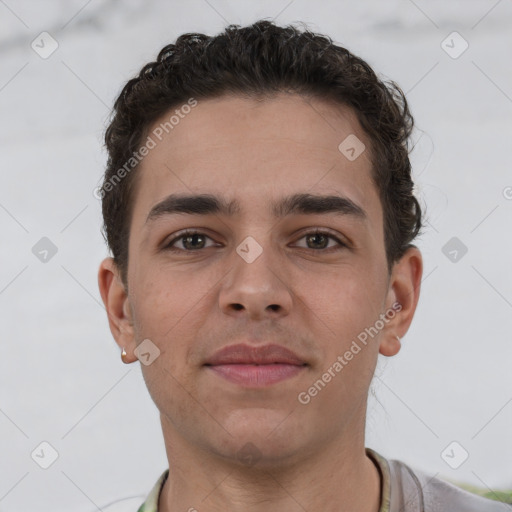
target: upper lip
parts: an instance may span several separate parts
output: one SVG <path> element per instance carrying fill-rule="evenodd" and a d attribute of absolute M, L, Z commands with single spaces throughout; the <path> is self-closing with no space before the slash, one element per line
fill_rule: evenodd
<path fill-rule="evenodd" d="M 208 365 L 237 364 L 272 364 L 277 363 L 297 365 L 304 365 L 307 363 L 292 351 L 282 346 L 275 344 L 269 344 L 261 346 L 253 346 L 245 344 L 235 344 L 223 348 L 214 353 L 204 364 Z"/>

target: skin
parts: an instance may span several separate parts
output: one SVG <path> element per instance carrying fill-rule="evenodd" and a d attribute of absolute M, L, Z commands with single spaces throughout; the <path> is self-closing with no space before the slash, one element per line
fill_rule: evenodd
<path fill-rule="evenodd" d="M 201 101 L 141 162 L 130 232 L 127 292 L 111 257 L 100 264 L 98 283 L 116 343 L 128 353 L 126 362 L 138 361 L 134 351 L 142 340 L 149 339 L 162 351 L 151 365 L 140 365 L 150 394 L 160 413 L 170 472 L 160 498 L 159 511 L 184 510 L 194 507 L 199 511 L 299 511 L 308 510 L 377 512 L 380 504 L 380 476 L 374 464 L 365 454 L 364 434 L 368 391 L 379 354 L 390 357 L 400 351 L 400 338 L 407 332 L 418 302 L 423 269 L 421 252 L 413 246 L 387 273 L 382 206 L 370 173 L 370 142 L 351 109 L 320 100 L 281 93 L 271 99 L 259 100 L 229 96 Z M 250 344 L 278 343 L 298 353 L 309 366 L 296 376 L 265 388 L 247 389 L 219 377 L 202 365 L 219 348 L 246 341 Z M 269 203 L 292 193 L 333 194 L 349 197 L 367 213 L 365 221 L 349 215 L 299 214 L 274 219 Z M 172 193 L 209 193 L 240 201 L 241 211 L 236 216 L 173 214 L 145 223 L 150 209 Z M 402 310 L 307 404 L 298 403 L 298 393 L 308 390 L 351 345 L 359 333 L 374 324 L 398 300 Z M 365 143 L 367 149 L 355 161 L 349 161 L 337 147 L 351 133 Z M 248 264 L 235 250 L 248 235 L 254 238 L 264 250 L 256 260 Z M 174 245 L 180 252 L 171 252 L 163 247 L 187 227 L 203 232 L 203 238 L 177 240 Z M 256 447 L 257 461 L 247 465 L 236 456 L 248 441 Z M 306 236 L 317 228 L 339 238 L 347 247 L 339 245 L 335 239 L 311 239 Z M 169 118 L 168 113 L 152 127 Z"/>

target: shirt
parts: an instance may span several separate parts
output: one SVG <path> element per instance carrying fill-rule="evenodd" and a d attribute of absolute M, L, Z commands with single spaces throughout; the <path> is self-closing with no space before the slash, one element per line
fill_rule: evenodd
<path fill-rule="evenodd" d="M 388 460 L 370 448 L 365 448 L 366 453 L 375 464 L 379 471 L 381 478 L 381 500 L 379 512 L 512 512 L 512 507 L 506 504 L 478 496 L 455 486 L 438 478 L 429 476 L 421 471 L 412 469 L 403 462 L 396 460 Z M 169 474 L 168 468 L 162 474 L 148 495 L 146 500 L 140 507 L 137 512 L 158 512 L 158 504 L 160 493 Z"/>

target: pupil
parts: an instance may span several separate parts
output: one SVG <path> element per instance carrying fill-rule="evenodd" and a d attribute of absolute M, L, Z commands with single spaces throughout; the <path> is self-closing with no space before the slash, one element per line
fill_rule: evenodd
<path fill-rule="evenodd" d="M 191 240 L 196 238 L 197 237 L 201 237 L 201 235 L 197 234 L 192 234 L 194 235 L 190 235 L 185 238 L 185 244 L 187 245 Z M 197 246 L 194 246 L 193 242 L 192 244 L 191 242 L 192 248 L 197 248 Z"/>

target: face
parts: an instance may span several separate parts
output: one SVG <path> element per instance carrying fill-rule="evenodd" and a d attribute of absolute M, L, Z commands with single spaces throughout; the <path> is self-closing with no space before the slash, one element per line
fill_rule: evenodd
<path fill-rule="evenodd" d="M 418 252 L 410 251 L 388 276 L 384 241 L 383 214 L 378 192 L 371 179 L 370 143 L 351 109 L 296 95 L 282 95 L 263 100 L 226 97 L 201 101 L 168 132 L 147 154 L 140 165 L 129 242 L 128 291 L 126 295 L 110 259 L 100 267 L 100 286 L 116 341 L 131 354 L 147 338 L 161 353 L 150 365 L 140 364 L 151 396 L 160 411 L 165 438 L 233 458 L 250 441 L 263 461 L 304 456 L 340 435 L 363 435 L 367 395 L 379 351 L 389 357 L 401 347 L 395 336 L 405 334 L 418 299 L 421 262 Z M 278 344 L 294 352 L 302 363 L 285 379 L 260 385 L 230 380 L 207 364 L 217 350 L 239 343 L 255 346 Z M 340 152 L 339 145 L 348 137 L 357 136 L 356 155 L 363 142 L 366 148 L 355 160 L 351 151 Z M 172 201 L 169 196 L 191 197 L 208 194 L 210 201 Z M 150 129 L 152 133 L 171 114 L 167 114 Z"/>

